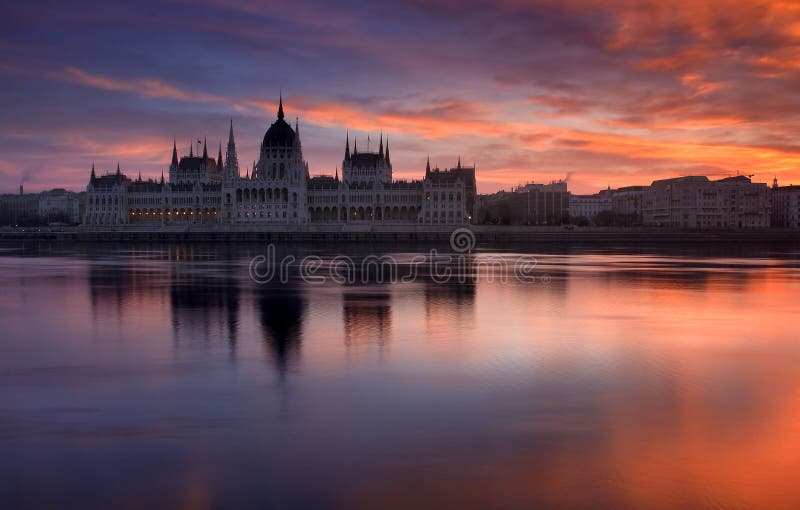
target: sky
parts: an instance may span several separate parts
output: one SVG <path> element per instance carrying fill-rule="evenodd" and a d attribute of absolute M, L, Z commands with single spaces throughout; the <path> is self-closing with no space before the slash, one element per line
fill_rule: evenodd
<path fill-rule="evenodd" d="M 382 132 L 389 140 L 395 177 L 420 178 L 427 159 L 442 168 L 475 163 L 479 192 L 487 193 L 525 183 L 568 178 L 571 191 L 584 193 L 682 175 L 754 175 L 754 181 L 800 184 L 800 1 L 640 0 L 475 1 L 467 0 L 264 2 L 249 0 L 16 2 L 4 6 L 0 34 L 0 192 L 15 192 L 21 182 L 29 192 L 57 187 L 84 190 L 93 163 L 99 174 L 115 170 L 117 161 L 127 175 L 158 178 L 168 168 L 174 136 L 183 155 L 196 140 L 207 138 L 210 152 L 216 154 L 233 120 L 242 173 L 257 158 L 261 137 L 275 119 L 278 96 L 282 94 L 287 118 L 299 121 L 303 151 L 312 175 L 333 173 L 342 160 L 346 133 L 365 149 L 368 135 L 374 144 Z"/>

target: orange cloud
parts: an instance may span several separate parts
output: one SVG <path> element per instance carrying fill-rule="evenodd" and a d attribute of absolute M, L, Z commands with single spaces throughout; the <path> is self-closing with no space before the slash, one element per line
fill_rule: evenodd
<path fill-rule="evenodd" d="M 431 144 L 458 142 L 469 145 L 493 140 L 500 144 L 499 150 L 486 153 L 477 148 L 470 154 L 480 167 L 479 180 L 509 186 L 542 174 L 555 178 L 577 168 L 589 175 L 576 177 L 576 184 L 606 182 L 614 186 L 644 184 L 666 172 L 687 171 L 679 169 L 714 169 L 718 171 L 754 173 L 767 180 L 773 175 L 793 176 L 800 167 L 800 152 L 789 146 L 784 147 L 729 141 L 706 141 L 701 138 L 686 139 L 688 133 L 748 123 L 740 116 L 694 111 L 692 106 L 680 98 L 659 101 L 652 106 L 638 106 L 647 111 L 648 124 L 606 118 L 594 119 L 585 112 L 593 110 L 591 101 L 580 97 L 538 95 L 529 97 L 528 103 L 554 109 L 554 113 L 527 119 L 515 103 L 508 103 L 504 111 L 502 105 L 450 98 L 425 102 L 410 109 L 396 100 L 376 104 L 327 101 L 303 95 L 286 99 L 293 110 L 302 113 L 303 122 L 321 127 L 373 131 L 380 130 Z M 53 75 L 58 79 L 93 88 L 152 98 L 225 105 L 246 115 L 271 117 L 278 106 L 275 102 L 252 99 L 233 99 L 205 92 L 186 90 L 153 78 L 124 79 L 96 74 L 70 66 Z M 111 158 L 156 165 L 164 161 L 165 145 L 163 140 L 151 136 L 127 143 L 100 143 L 87 136 L 71 132 L 57 139 L 54 145 L 81 149 L 89 159 Z M 688 90 L 687 99 L 696 99 L 719 92 L 725 85 L 709 80 L 699 71 L 683 71 L 678 76 L 680 83 Z M 668 56 L 679 60 L 650 65 L 655 69 L 672 71 L 690 66 L 679 63 L 681 58 L 695 59 L 691 54 Z M 408 167 L 394 144 L 397 175 L 418 176 L 420 169 Z M 609 162 L 592 170 L 584 161 L 596 161 L 601 158 L 617 161 L 617 168 L 609 168 Z M 560 121 L 570 119 L 581 127 L 569 127 Z M 559 160 L 552 154 L 565 154 Z"/>
<path fill-rule="evenodd" d="M 54 76 L 65 81 L 98 89 L 110 91 L 125 92 L 149 98 L 158 98 L 189 102 L 208 103 L 230 103 L 227 98 L 220 96 L 201 92 L 187 91 L 167 84 L 160 80 L 152 78 L 120 79 L 89 73 L 76 67 L 68 66 Z"/>

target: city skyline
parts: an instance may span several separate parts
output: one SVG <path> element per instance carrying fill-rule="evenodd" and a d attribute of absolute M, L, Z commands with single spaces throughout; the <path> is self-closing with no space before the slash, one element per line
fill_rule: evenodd
<path fill-rule="evenodd" d="M 100 173 L 120 165 L 128 174 L 157 178 L 168 166 L 174 136 L 182 152 L 190 142 L 206 137 L 213 150 L 226 141 L 229 118 L 234 118 L 243 172 L 258 155 L 258 141 L 271 120 L 282 90 L 288 117 L 299 116 L 310 174 L 332 174 L 341 161 L 341 144 L 347 131 L 361 141 L 390 133 L 396 177 L 413 178 L 423 172 L 428 155 L 433 166 L 452 167 L 458 157 L 477 168 L 478 192 L 487 193 L 529 181 L 544 182 L 569 176 L 571 190 L 586 193 L 681 175 L 725 176 L 754 173 L 756 182 L 800 183 L 800 92 L 799 81 L 800 7 L 789 2 L 615 3 L 600 2 L 467 4 L 339 4 L 302 2 L 289 8 L 244 2 L 147 3 L 130 6 L 85 3 L 83 8 L 46 2 L 9 7 L 0 68 L 7 105 L 1 117 L 0 192 L 16 192 L 21 181 L 30 192 L 53 188 L 83 189 L 93 161 Z"/>

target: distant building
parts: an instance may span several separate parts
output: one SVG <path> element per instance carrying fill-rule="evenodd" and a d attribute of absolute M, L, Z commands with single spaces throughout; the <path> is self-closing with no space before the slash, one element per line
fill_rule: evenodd
<path fill-rule="evenodd" d="M 800 227 L 800 186 L 795 185 L 783 186 L 778 186 L 777 179 L 775 179 L 771 191 L 771 226 L 775 227 L 790 228 L 796 228 Z"/>
<path fill-rule="evenodd" d="M 6 194 L 0 195 L 0 225 L 21 226 L 35 225 L 39 224 L 39 194 L 23 193 L 23 188 L 21 185 L 19 194 Z"/>
<path fill-rule="evenodd" d="M 518 225 L 558 225 L 567 221 L 569 216 L 570 198 L 566 181 L 556 181 L 546 184 L 530 183 L 516 188 L 509 192 L 501 191 L 495 194 L 481 197 L 481 206 L 478 217 L 482 223 Z"/>
<path fill-rule="evenodd" d="M 59 188 L 43 192 L 39 194 L 38 207 L 38 216 L 43 224 L 56 223 L 77 224 L 81 222 L 80 207 L 80 194 Z"/>
<path fill-rule="evenodd" d="M 569 215 L 574 218 L 584 218 L 591 223 L 595 223 L 598 216 L 601 212 L 607 212 L 612 210 L 612 191 L 610 188 L 591 195 L 577 195 L 573 194 L 570 196 Z"/>
<path fill-rule="evenodd" d="M 644 186 L 628 186 L 612 190 L 611 202 L 611 209 L 614 215 L 614 219 L 618 225 L 631 226 L 637 226 L 642 224 L 643 218 L 643 202 Z"/>
<path fill-rule="evenodd" d="M 759 228 L 768 227 L 770 222 L 770 213 L 769 190 L 765 183 L 754 183 L 746 176 L 731 177 L 713 181 L 704 176 L 687 176 L 654 181 L 643 193 L 643 224 L 651 226 L 661 226 L 687 228 Z"/>

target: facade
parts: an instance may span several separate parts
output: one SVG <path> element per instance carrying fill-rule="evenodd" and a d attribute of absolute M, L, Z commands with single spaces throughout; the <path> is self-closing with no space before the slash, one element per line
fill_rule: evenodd
<path fill-rule="evenodd" d="M 567 221 L 569 216 L 570 194 L 567 189 L 567 181 L 555 181 L 548 184 L 529 183 L 514 189 L 510 192 L 501 191 L 492 195 L 481 197 L 481 206 L 479 214 L 482 223 L 516 225 L 558 225 Z"/>
<path fill-rule="evenodd" d="M 183 224 L 247 225 L 256 228 L 278 225 L 289 226 L 312 224 L 466 224 L 474 219 L 477 194 L 474 167 L 462 167 L 460 163 L 453 169 L 431 171 L 429 163 L 423 180 L 393 180 L 388 137 L 385 144 L 381 134 L 378 152 L 359 151 L 355 140 L 351 153 L 349 135 L 346 137 L 341 179 L 337 168 L 334 176 L 310 176 L 307 163 L 303 158 L 298 122 L 293 129 L 286 121 L 281 99 L 275 121 L 267 130 L 261 142 L 258 162 L 242 177 L 231 123 L 224 163 L 221 148 L 216 159 L 208 156 L 205 142 L 202 156 L 189 155 L 179 158 L 174 144 L 168 179 L 154 180 L 130 179 L 119 171 L 96 177 L 93 166 L 87 190 L 87 208 L 84 222 L 88 225 Z"/>
<path fill-rule="evenodd" d="M 85 193 L 77 193 L 61 189 L 55 189 L 38 193 L 24 193 L 21 185 L 19 194 L 6 194 L 0 195 L 0 226 L 33 226 L 53 224 L 77 224 L 81 222 L 82 216 L 81 212 L 85 198 Z"/>
<path fill-rule="evenodd" d="M 616 189 L 612 191 L 611 204 L 611 209 L 616 220 L 621 223 L 628 226 L 637 226 L 642 224 L 644 186 L 629 186 Z"/>
<path fill-rule="evenodd" d="M 771 192 L 771 226 L 775 227 L 790 228 L 796 228 L 800 227 L 800 186 L 795 185 L 783 186 L 778 186 L 777 179 L 775 179 Z"/>
<path fill-rule="evenodd" d="M 24 193 L 21 185 L 19 194 L 6 194 L 0 195 L 0 223 L 3 225 L 9 225 L 13 226 L 22 225 L 33 225 L 39 223 L 39 198 L 38 194 Z"/>
<path fill-rule="evenodd" d="M 80 194 L 62 189 L 55 189 L 39 193 L 38 210 L 39 219 L 46 223 L 51 223 L 55 222 L 71 224 L 77 224 L 81 222 L 80 207 Z"/>
<path fill-rule="evenodd" d="M 576 218 L 583 218 L 593 223 L 601 212 L 612 211 L 612 193 L 610 189 L 602 190 L 598 193 L 590 195 L 570 195 L 569 216 Z"/>
<path fill-rule="evenodd" d="M 769 189 L 765 183 L 754 183 L 746 176 L 731 177 L 713 181 L 704 176 L 687 176 L 655 181 L 643 192 L 643 224 L 650 226 L 664 226 L 686 228 L 768 228 L 770 221 Z"/>

